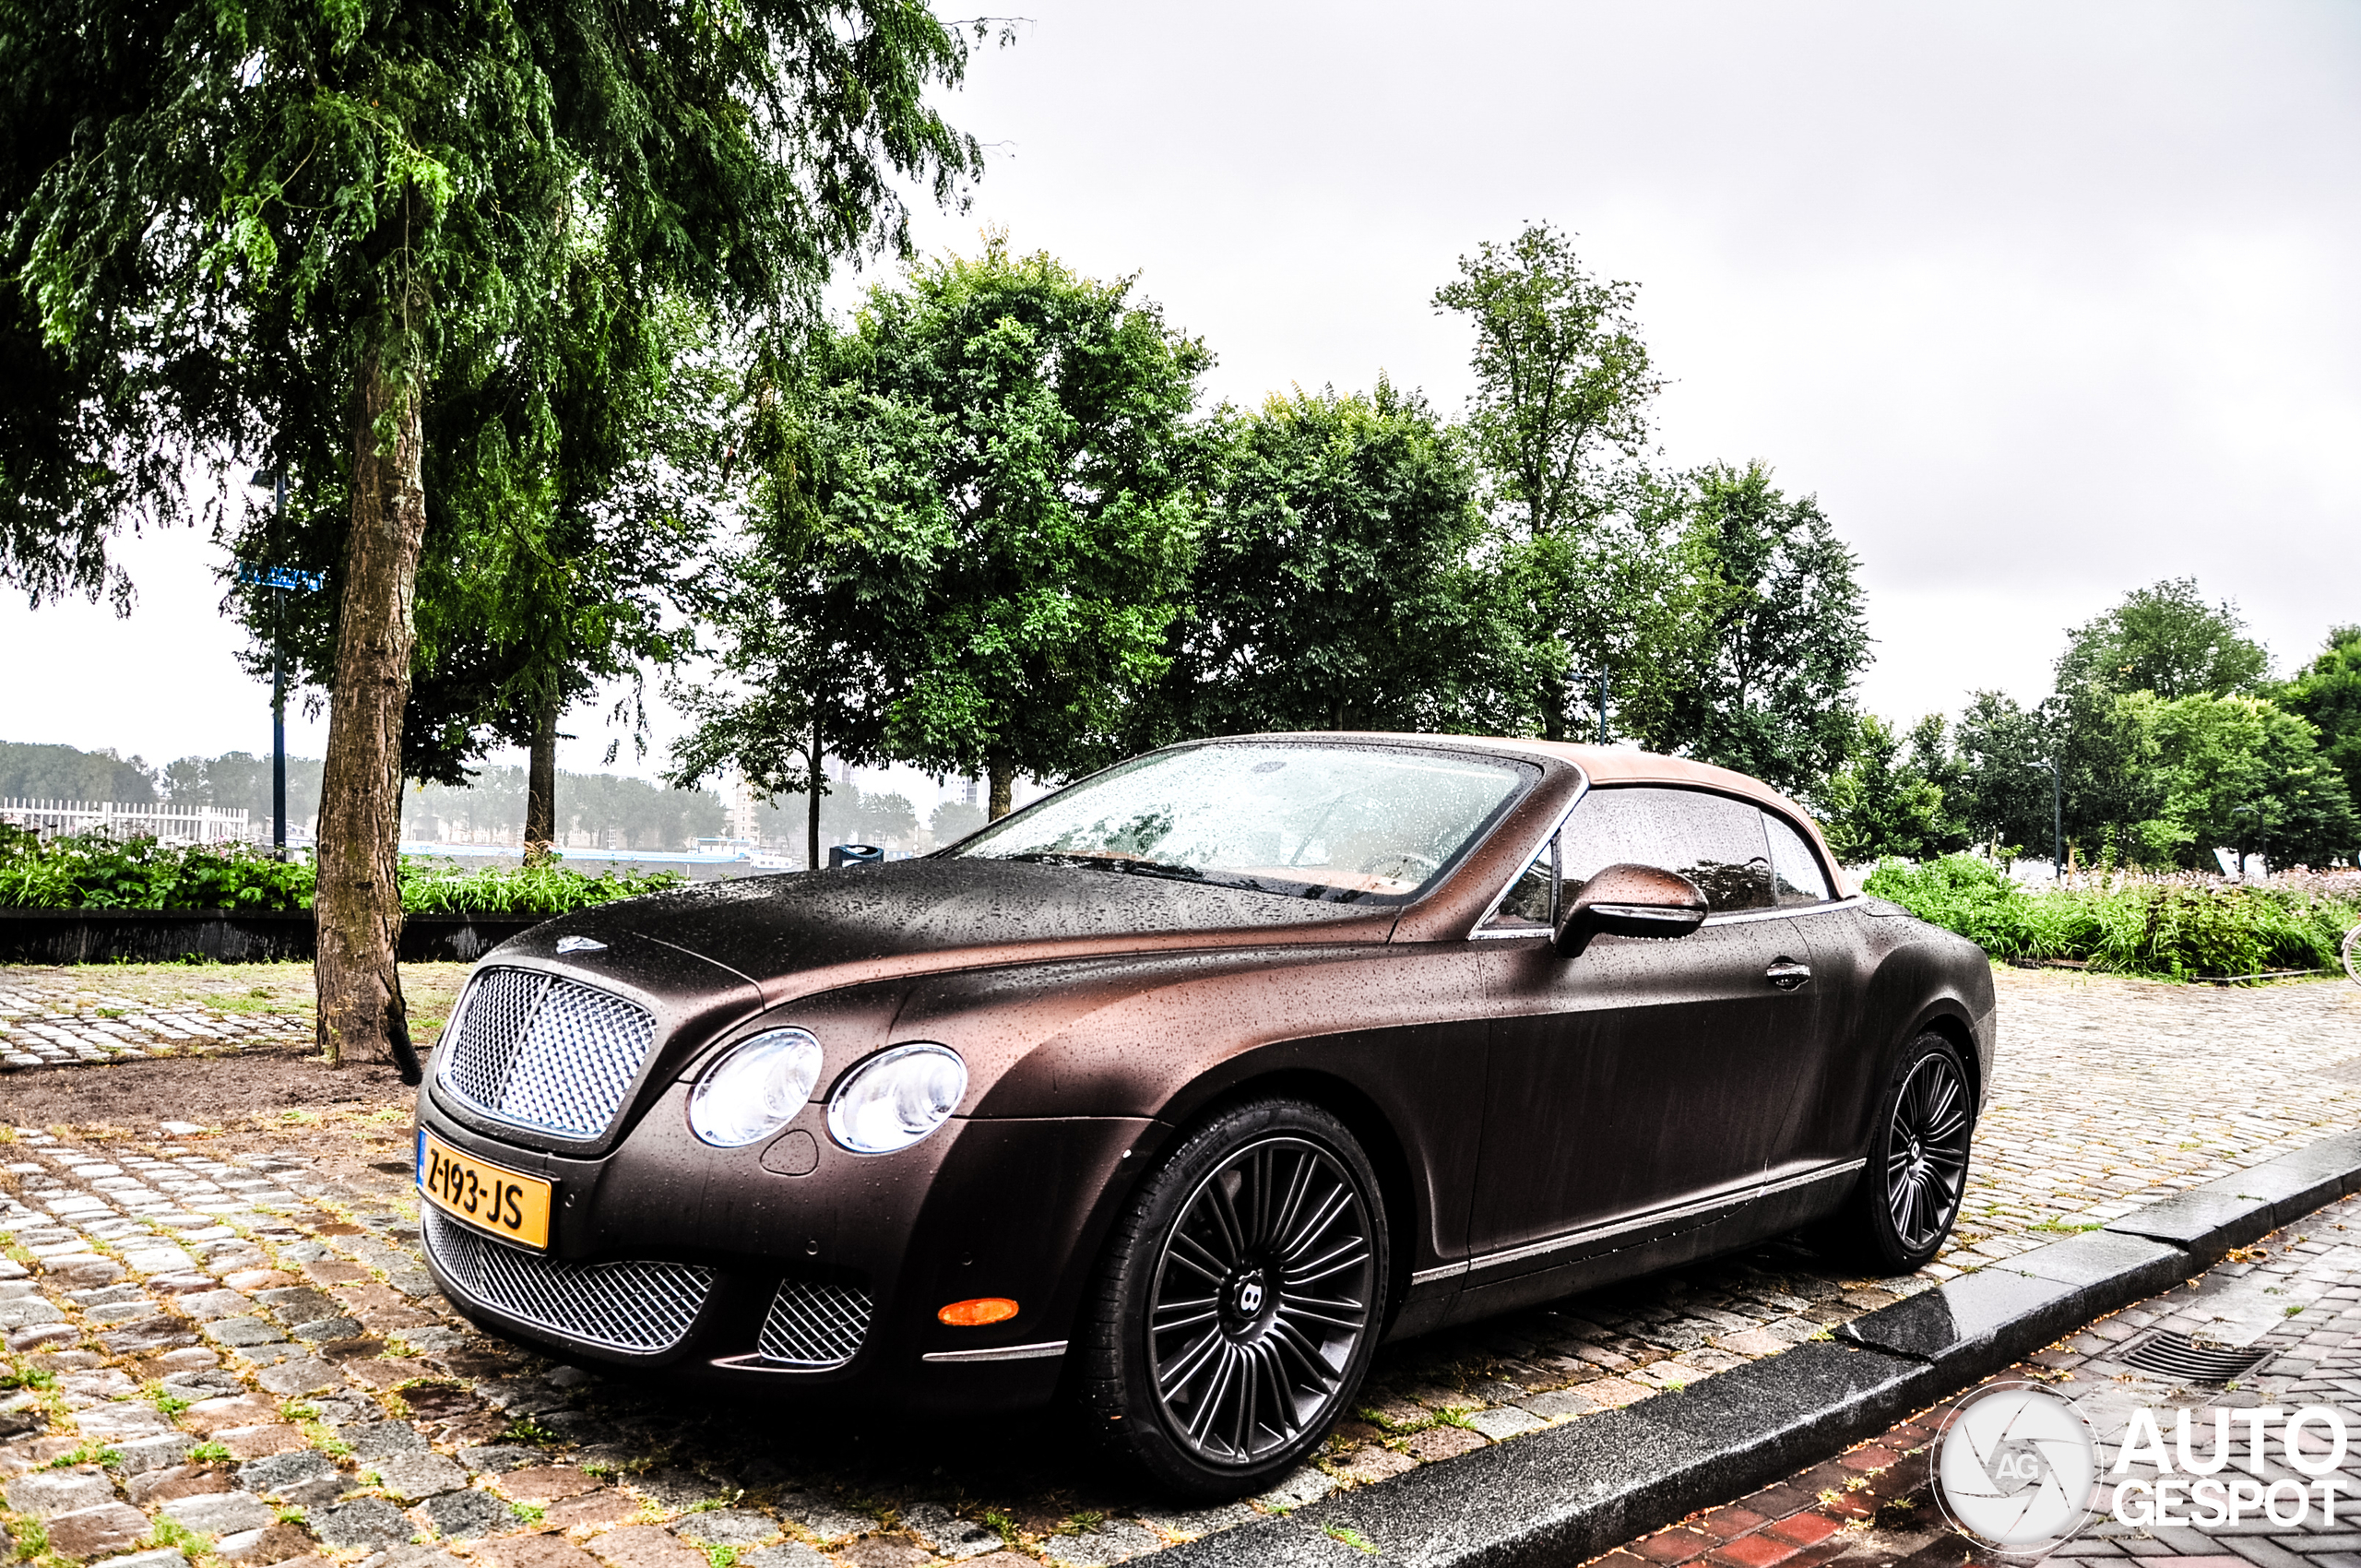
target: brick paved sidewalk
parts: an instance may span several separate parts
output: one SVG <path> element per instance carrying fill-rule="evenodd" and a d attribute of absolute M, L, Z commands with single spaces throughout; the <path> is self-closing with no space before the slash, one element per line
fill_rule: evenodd
<path fill-rule="evenodd" d="M 313 1028 L 307 1019 L 272 1013 L 239 1014 L 188 1004 L 155 1007 L 108 986 L 104 970 L 65 971 L 67 980 L 44 983 L 15 978 L 0 980 L 0 1069 L 96 1063 L 194 1051 L 235 1051 L 255 1038 L 299 1039 L 309 1036 Z"/>
<path fill-rule="evenodd" d="M 2098 1321 L 1978 1386 L 2038 1383 L 2082 1411 L 2099 1442 L 2100 1481 L 2096 1520 L 2051 1556 L 2071 1563 L 2132 1557 L 2172 1560 L 2173 1568 L 2361 1568 L 2361 1196 L 2343 1199 L 2236 1253 L 2196 1280 Z M 1982 1550 L 1945 1524 L 1929 1479 L 1938 1434 L 1947 1427 L 1960 1396 L 1953 1396 L 1829 1461 L 1592 1560 L 1596 1568 L 1670 1568 L 1697 1562 L 1717 1568 L 1952 1568 L 1961 1562 L 2012 1561 Z M 2247 1420 L 2229 1418 L 2233 1449 L 2219 1479 L 2248 1483 L 2240 1521 L 2210 1526 L 2148 1523 L 2158 1469 L 2142 1443 L 2125 1471 L 2114 1471 L 2137 1409 L 2152 1412 L 2169 1455 L 2177 1455 L 2178 1415 L 2189 1411 L 2197 1462 L 2211 1462 L 2217 1412 L 2268 1408 L 2287 1415 L 2310 1406 L 2340 1412 L 2355 1443 L 2330 1478 L 2343 1484 L 2334 1519 L 2317 1502 L 2320 1477 L 2287 1467 L 2273 1421 L 2260 1461 L 2251 1451 Z M 2158 1334 L 2188 1336 L 2205 1348 L 2245 1348 L 2262 1359 L 2226 1384 L 2168 1375 L 2126 1360 Z M 2260 1501 L 2275 1482 L 2297 1482 L 2315 1492 L 2300 1526 L 2273 1523 Z M 2319 1466 L 2331 1452 L 2323 1426 L 2311 1424 L 2299 1442 Z M 2175 1503 L 2181 1516 L 2218 1517 L 2228 1511 L 2204 1501 Z M 2130 1486 L 2124 1523 L 2114 1516 L 2117 1484 Z M 2294 1514 L 2294 1492 L 2282 1490 L 2283 1515 Z"/>

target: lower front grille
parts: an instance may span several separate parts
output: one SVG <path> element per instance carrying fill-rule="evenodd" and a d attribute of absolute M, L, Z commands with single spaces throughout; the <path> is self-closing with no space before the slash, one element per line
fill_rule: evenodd
<path fill-rule="evenodd" d="M 860 1348 L 872 1317 L 873 1301 L 866 1290 L 821 1285 L 789 1279 L 781 1284 L 759 1336 L 758 1348 L 764 1359 L 774 1363 L 814 1369 L 833 1368 L 848 1362 Z"/>
<path fill-rule="evenodd" d="M 647 1261 L 581 1265 L 547 1258 L 485 1238 L 428 1208 L 424 1216 L 424 1239 L 436 1265 L 469 1296 L 508 1315 L 574 1340 L 616 1350 L 644 1353 L 666 1350 L 683 1341 L 711 1291 L 717 1277 L 713 1270 L 688 1265 Z"/>

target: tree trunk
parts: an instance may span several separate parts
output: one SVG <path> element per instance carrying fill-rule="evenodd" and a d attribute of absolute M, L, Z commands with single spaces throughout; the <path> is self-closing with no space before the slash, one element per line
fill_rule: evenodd
<path fill-rule="evenodd" d="M 315 891 L 317 1039 L 326 1062 L 394 1060 L 409 1083 L 419 1081 L 397 966 L 402 918 L 397 877 L 401 791 L 401 735 L 414 641 L 414 587 L 425 523 L 421 475 L 422 435 L 419 390 L 405 372 L 374 356 L 364 368 L 354 439 L 352 518 L 345 561 L 329 730 L 321 787 Z M 390 426 L 390 440 L 378 436 L 381 418 Z"/>
<path fill-rule="evenodd" d="M 1541 681 L 1540 701 L 1544 738 L 1554 742 L 1565 740 L 1564 712 L 1566 700 L 1566 683 L 1554 676 L 1544 676 Z"/>
<path fill-rule="evenodd" d="M 553 857 L 555 825 L 555 758 L 559 704 L 554 690 L 540 699 L 529 754 L 524 830 L 524 861 L 534 865 Z"/>
<path fill-rule="evenodd" d="M 820 869 L 821 816 L 823 780 L 823 738 L 819 721 L 814 719 L 807 755 L 807 872 Z"/>
<path fill-rule="evenodd" d="M 1013 790 L 1015 770 L 1012 763 L 996 759 L 988 763 L 989 785 L 988 821 L 997 821 L 1008 814 L 1013 807 Z"/>

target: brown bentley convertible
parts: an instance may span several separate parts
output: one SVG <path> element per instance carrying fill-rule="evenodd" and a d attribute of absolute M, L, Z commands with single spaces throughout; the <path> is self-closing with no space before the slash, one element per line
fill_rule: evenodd
<path fill-rule="evenodd" d="M 1011 1408 L 1068 1393 L 1157 1479 L 1200 1497 L 1256 1490 L 1301 1458 L 1349 1401 L 1375 1345 L 1799 1230 L 1884 1274 L 1929 1260 L 1955 1218 L 1994 1048 L 1990 971 L 1975 945 L 1844 890 L 1809 820 L 1776 792 L 1736 773 L 1643 754 L 1527 741 L 1339 734 L 1250 736 L 1170 747 L 1089 777 L 930 858 L 667 892 L 552 921 L 481 962 L 432 1061 L 417 1113 L 428 1257 L 446 1294 L 478 1324 L 570 1358 L 731 1380 L 791 1399 L 851 1398 L 939 1409 Z"/>

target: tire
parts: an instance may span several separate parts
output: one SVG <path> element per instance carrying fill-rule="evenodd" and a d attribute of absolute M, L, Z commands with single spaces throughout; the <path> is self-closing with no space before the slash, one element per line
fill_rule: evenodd
<path fill-rule="evenodd" d="M 1901 1057 L 1877 1106 L 1865 1169 L 1845 1208 L 1806 1238 L 1830 1258 L 1887 1277 L 1915 1272 L 1934 1259 L 1956 1222 L 1964 1198 L 1975 1109 L 1961 1051 L 1948 1038 L 1931 1029 L 1917 1036 Z"/>
<path fill-rule="evenodd" d="M 1385 1217 L 1374 1171 L 1358 1144 L 1336 1118 L 1311 1104 L 1272 1098 L 1229 1109 L 1184 1139 L 1135 1194 L 1115 1231 L 1093 1288 L 1078 1370 L 1085 1415 L 1105 1440 L 1166 1490 L 1191 1500 L 1227 1500 L 1267 1489 L 1315 1449 L 1358 1389 L 1383 1320 L 1389 1262 Z"/>

